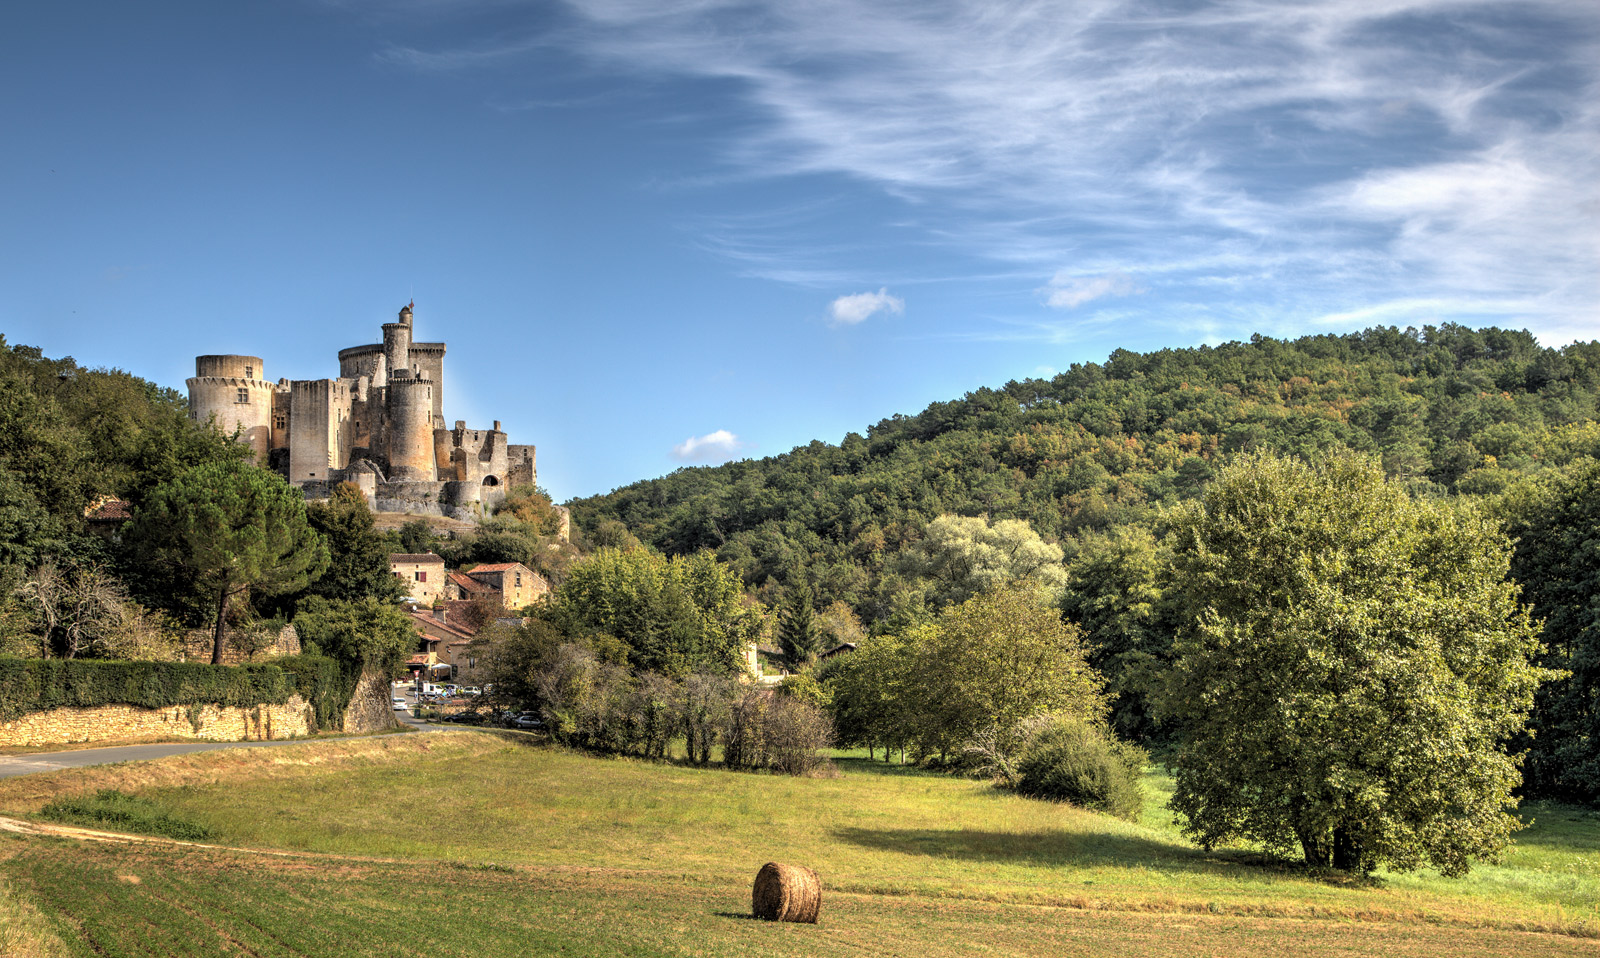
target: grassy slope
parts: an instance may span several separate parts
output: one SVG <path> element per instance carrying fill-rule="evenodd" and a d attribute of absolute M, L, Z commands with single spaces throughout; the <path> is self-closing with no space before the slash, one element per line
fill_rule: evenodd
<path fill-rule="evenodd" d="M 1511 932 L 1520 928 L 1600 931 L 1600 817 L 1550 808 L 1503 865 L 1476 870 L 1466 881 L 1394 875 L 1373 886 L 1321 881 L 1238 854 L 1206 855 L 1183 844 L 1156 803 L 1138 825 L 1002 794 L 982 784 L 846 760 L 838 780 L 796 780 L 600 759 L 463 734 L 192 756 L 137 766 L 84 770 L 0 783 L 0 810 L 32 813 L 55 793 L 116 785 L 136 790 L 215 830 L 223 844 L 397 860 L 319 863 L 226 853 L 7 841 L 0 876 L 25 889 L 46 914 L 73 920 L 108 953 L 133 953 L 134 939 L 211 942 L 232 937 L 261 954 L 345 954 L 293 938 L 303 926 L 342 928 L 380 953 L 485 954 L 539 953 L 567 945 L 567 953 L 695 954 L 897 952 L 938 954 L 1207 953 L 1594 953 L 1592 940 Z M 780 930 L 745 920 L 750 878 L 764 860 L 796 861 L 818 867 L 828 890 L 821 927 Z"/>

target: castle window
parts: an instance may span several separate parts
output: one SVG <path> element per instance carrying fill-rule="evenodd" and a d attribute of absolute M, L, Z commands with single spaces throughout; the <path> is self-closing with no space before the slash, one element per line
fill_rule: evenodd
<path fill-rule="evenodd" d="M 249 393 L 247 388 L 240 388 L 237 392 L 236 403 L 249 403 Z"/>
<path fill-rule="evenodd" d="M 253 366 L 247 365 L 245 368 L 244 378 L 249 379 L 254 379 L 254 370 Z"/>

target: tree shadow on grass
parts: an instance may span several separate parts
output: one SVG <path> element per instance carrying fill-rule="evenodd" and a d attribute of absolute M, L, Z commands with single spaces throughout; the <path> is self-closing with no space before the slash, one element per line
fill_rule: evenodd
<path fill-rule="evenodd" d="M 1255 851 L 1241 850 L 1206 850 L 1135 835 L 1042 830 L 1022 832 L 977 830 L 883 829 L 848 827 L 832 831 L 833 838 L 869 850 L 935 858 L 1052 867 L 1113 867 L 1144 868 L 1241 878 L 1254 874 L 1262 878 L 1291 876 L 1348 885 L 1351 876 L 1321 874 L 1296 862 Z"/>
<path fill-rule="evenodd" d="M 870 760 L 864 757 L 848 756 L 831 759 L 841 772 L 852 774 L 865 774 L 898 777 L 950 778 L 948 773 L 910 764 L 886 763 L 880 760 Z"/>

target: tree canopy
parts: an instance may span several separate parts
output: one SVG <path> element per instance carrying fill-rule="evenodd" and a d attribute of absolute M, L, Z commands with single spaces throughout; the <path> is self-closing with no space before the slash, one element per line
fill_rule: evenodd
<path fill-rule="evenodd" d="M 1457 875 L 1503 848 L 1518 821 L 1509 813 L 1520 774 L 1504 743 L 1522 729 L 1538 682 L 1548 674 L 1534 665 L 1538 634 L 1506 576 L 1511 544 L 1481 511 L 1444 501 L 1412 498 L 1371 458 L 1337 455 L 1316 466 L 1263 454 L 1244 458 L 1224 468 L 1201 500 L 1180 506 L 1170 518 L 1183 617 L 1161 706 L 1178 730 L 1173 806 L 1186 820 L 1186 832 L 1207 848 L 1241 837 L 1282 852 L 1297 843 L 1311 864 L 1366 872 L 1380 864 L 1403 870 L 1428 864 Z"/>
<path fill-rule="evenodd" d="M 215 612 L 213 663 L 220 663 L 224 646 L 225 615 L 231 598 L 250 589 L 267 595 L 298 590 L 317 578 L 328 565 L 328 550 L 320 535 L 308 524 L 304 496 L 274 473 L 235 460 L 207 463 L 155 488 L 136 512 L 126 537 L 140 567 L 167 585 L 209 605 Z"/>

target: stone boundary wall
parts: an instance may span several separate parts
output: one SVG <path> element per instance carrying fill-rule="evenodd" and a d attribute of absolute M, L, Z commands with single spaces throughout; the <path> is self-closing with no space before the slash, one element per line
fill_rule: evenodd
<path fill-rule="evenodd" d="M 314 709 L 297 694 L 281 705 L 265 704 L 248 708 L 206 704 L 194 706 L 180 705 L 154 709 L 128 705 L 110 705 L 81 708 L 62 708 L 26 714 L 13 721 L 0 723 L 0 747 L 35 746 L 103 741 L 134 741 L 178 738 L 217 741 L 273 740 L 307 736 L 316 733 Z"/>
<path fill-rule="evenodd" d="M 401 723 L 395 718 L 392 702 L 391 684 L 386 674 L 369 669 L 363 671 L 358 680 L 356 688 L 346 708 L 342 730 L 347 733 L 366 733 L 396 727 Z"/>

